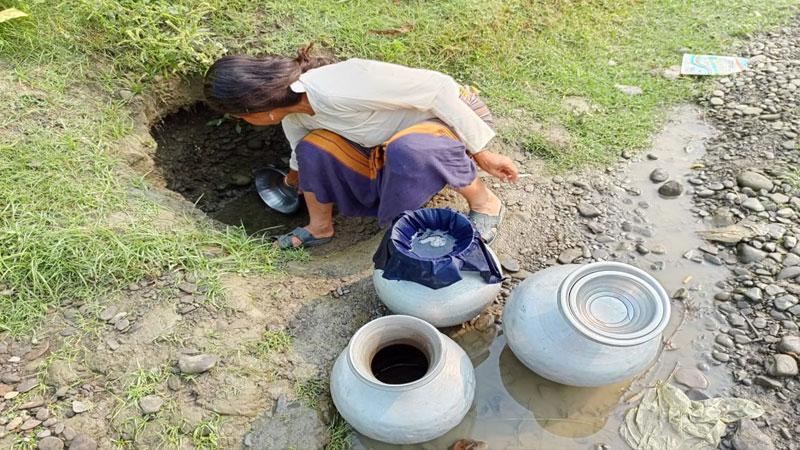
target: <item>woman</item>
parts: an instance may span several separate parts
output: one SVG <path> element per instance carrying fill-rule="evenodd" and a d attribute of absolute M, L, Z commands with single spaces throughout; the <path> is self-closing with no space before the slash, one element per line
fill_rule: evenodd
<path fill-rule="evenodd" d="M 495 237 L 504 212 L 502 203 L 477 176 L 475 163 L 491 175 L 506 181 L 517 181 L 517 170 L 510 158 L 487 151 L 485 147 L 495 134 L 491 127 L 491 115 L 484 103 L 473 93 L 444 74 L 375 61 L 353 59 L 336 63 L 328 59 L 309 55 L 309 47 L 299 50 L 297 58 L 274 56 L 260 59 L 243 56 L 226 56 L 215 62 L 206 74 L 205 95 L 210 107 L 257 125 L 273 125 L 281 122 L 292 149 L 287 184 L 298 187 L 304 195 L 310 216 L 310 224 L 277 238 L 279 248 L 309 247 L 326 243 L 334 236 L 332 211 L 335 204 L 343 215 L 377 216 L 382 227 L 404 211 L 419 208 L 448 184 L 468 201 L 471 218 L 485 241 L 491 242 Z"/>

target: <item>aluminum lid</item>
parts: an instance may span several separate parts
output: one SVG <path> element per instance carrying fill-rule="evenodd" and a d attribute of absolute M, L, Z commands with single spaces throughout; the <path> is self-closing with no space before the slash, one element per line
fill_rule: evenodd
<path fill-rule="evenodd" d="M 589 338 L 601 343 L 616 346 L 633 346 L 649 341 L 659 336 L 668 324 L 670 316 L 670 301 L 662 286 L 649 274 L 635 267 L 623 263 L 607 262 L 599 262 L 581 266 L 570 274 L 564 281 L 559 292 L 559 301 L 562 312 L 570 323 L 580 332 Z"/>

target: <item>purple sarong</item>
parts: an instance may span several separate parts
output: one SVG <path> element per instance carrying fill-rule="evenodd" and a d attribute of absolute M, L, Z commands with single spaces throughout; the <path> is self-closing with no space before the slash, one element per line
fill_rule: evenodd
<path fill-rule="evenodd" d="M 455 133 L 441 121 L 430 120 L 400 131 L 381 146 L 370 148 L 361 146 L 328 130 L 314 130 L 297 145 L 296 152 L 298 162 L 301 191 L 314 193 L 320 203 L 334 203 L 342 215 L 349 216 L 377 216 L 380 225 L 385 226 L 406 210 L 418 209 L 447 185 L 457 189 L 469 186 L 478 175 L 475 165 Z M 461 98 L 491 125 L 491 115 L 483 102 L 473 94 Z"/>

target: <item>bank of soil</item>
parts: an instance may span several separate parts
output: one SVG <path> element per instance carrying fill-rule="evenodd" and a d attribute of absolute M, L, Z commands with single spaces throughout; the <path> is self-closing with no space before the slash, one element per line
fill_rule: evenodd
<path fill-rule="evenodd" d="M 511 148 L 503 150 L 517 161 L 524 174 L 515 186 L 492 182 L 509 209 L 502 235 L 494 245 L 509 276 L 497 301 L 478 318 L 447 332 L 466 348 L 476 366 L 479 386 L 475 404 L 464 423 L 446 436 L 420 448 L 441 449 L 464 437 L 487 441 L 491 448 L 624 448 L 617 431 L 623 412 L 636 403 L 639 390 L 662 379 L 677 384 L 693 398 L 726 394 L 752 398 L 766 407 L 767 414 L 751 423 L 732 425 L 722 447 L 798 449 L 799 381 L 796 370 L 800 280 L 800 187 L 798 151 L 800 72 L 800 24 L 763 36 L 739 51 L 754 58 L 752 71 L 719 80 L 701 108 L 678 107 L 648 153 L 632 158 L 626 152 L 616 166 L 567 176 L 544 177 L 538 161 Z M 337 242 L 308 262 L 287 263 L 273 276 L 225 275 L 220 286 L 207 285 L 205 274 L 187 273 L 180 268 L 126 287 L 119 295 L 86 303 L 69 303 L 51 312 L 45 328 L 30 339 L 0 342 L 0 448 L 38 441 L 40 448 L 179 448 L 324 448 L 336 415 L 325 390 L 333 361 L 359 326 L 386 313 L 371 285 L 371 257 L 381 236 L 373 219 L 337 219 Z M 653 272 L 673 297 L 673 315 L 659 362 L 635 380 L 596 391 L 557 386 L 527 371 L 508 350 L 502 335 L 502 307 L 513 287 L 537 270 L 553 264 L 616 259 Z M 245 179 L 257 165 L 284 162 L 288 154 L 275 130 L 237 129 L 234 122 L 207 123 L 219 118 L 195 107 L 156 127 L 155 166 L 169 187 L 213 217 L 252 192 Z M 387 447 L 354 434 L 349 440 L 355 448 Z M 433 204 L 463 207 L 451 191 L 438 197 Z M 223 300 L 211 301 L 216 290 L 224 292 Z M 277 218 L 282 227 L 292 226 L 291 219 Z"/>

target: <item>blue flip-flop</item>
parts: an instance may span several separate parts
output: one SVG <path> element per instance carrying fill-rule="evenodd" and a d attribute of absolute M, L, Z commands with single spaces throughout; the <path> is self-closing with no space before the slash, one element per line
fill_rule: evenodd
<path fill-rule="evenodd" d="M 501 204 L 501 208 L 499 214 L 494 216 L 470 210 L 468 216 L 475 226 L 481 237 L 486 244 L 490 244 L 495 240 L 498 235 L 499 226 L 501 225 L 505 214 L 505 206 Z"/>
<path fill-rule="evenodd" d="M 303 228 L 299 227 L 288 233 L 280 236 L 276 239 L 277 245 L 279 249 L 307 248 L 314 247 L 329 243 L 332 239 L 332 237 L 322 238 L 315 238 L 310 232 Z M 300 241 L 300 246 L 294 246 L 292 237 L 297 237 Z"/>

